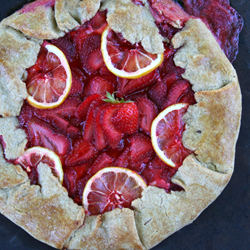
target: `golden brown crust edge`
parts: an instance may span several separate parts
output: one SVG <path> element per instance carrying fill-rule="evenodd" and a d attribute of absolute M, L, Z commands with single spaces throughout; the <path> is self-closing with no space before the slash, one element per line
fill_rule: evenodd
<path fill-rule="evenodd" d="M 53 176 L 49 167 L 45 165 L 39 165 L 38 169 L 39 175 L 39 182 L 40 186 L 36 185 L 30 185 L 28 178 L 26 177 L 27 180 L 21 184 L 15 186 L 11 188 L 0 189 L 0 211 L 8 218 L 21 227 L 37 239 L 47 244 L 57 248 L 63 248 L 66 242 L 71 235 L 83 222 L 84 214 L 84 210 L 76 204 L 69 198 L 66 190 L 62 188 L 57 179 Z M 4 176 L 8 176 L 11 172 L 7 171 Z"/>
<path fill-rule="evenodd" d="M 148 187 L 145 191 L 142 198 L 133 202 L 134 211 L 127 209 L 121 210 L 117 209 L 103 215 L 95 217 L 86 217 L 84 226 L 80 227 L 83 221 L 84 216 L 78 206 L 73 205 L 78 213 L 71 221 L 74 226 L 69 226 L 69 231 L 65 230 L 61 237 L 49 238 L 47 226 L 43 217 L 39 219 L 39 215 L 33 209 L 27 214 L 26 198 L 33 199 L 34 203 L 46 204 L 45 215 L 50 215 L 50 209 L 59 203 L 61 198 L 68 195 L 62 187 L 57 187 L 59 194 L 54 196 L 51 203 L 51 196 L 44 195 L 41 189 L 46 189 L 46 185 L 51 182 L 58 186 L 55 180 L 42 182 L 42 188 L 29 185 L 25 172 L 18 168 L 18 178 L 0 189 L 0 205 L 2 213 L 38 239 L 60 249 L 65 245 L 70 249 L 83 249 L 87 247 L 91 249 L 143 249 L 143 245 L 147 248 L 151 248 L 170 235 L 184 226 L 192 222 L 221 192 L 229 180 L 233 171 L 235 146 L 239 129 L 241 106 L 241 97 L 237 77 L 234 70 L 221 51 L 218 55 L 226 73 L 230 73 L 227 81 L 221 82 L 222 77 L 217 75 L 213 79 L 218 85 L 209 86 L 196 94 L 197 104 L 194 109 L 191 106 L 186 117 L 187 129 L 186 138 L 195 138 L 195 145 L 188 143 L 189 139 L 182 138 L 185 145 L 194 150 L 197 155 L 188 156 L 172 180 L 183 187 L 185 191 L 166 194 L 164 190 L 154 187 Z M 208 148 L 208 153 L 203 160 L 202 156 L 207 150 L 206 145 L 210 134 L 214 134 L 214 128 L 203 118 L 207 113 L 220 124 L 226 123 L 230 129 L 225 133 L 218 132 L 213 145 L 220 141 L 220 135 L 223 142 L 231 131 L 233 135 L 229 138 L 230 144 L 227 149 L 225 157 L 218 161 L 223 150 L 219 151 L 217 155 L 211 155 L 212 148 Z M 186 39 L 183 45 L 180 38 L 179 46 L 183 46 L 178 52 L 185 51 L 188 42 L 187 36 L 192 40 L 192 33 L 188 32 L 195 25 L 194 23 L 177 34 Z M 202 138 L 193 135 L 201 122 L 204 126 L 208 125 L 209 129 Z M 67 213 L 68 206 L 64 206 L 65 210 L 60 210 L 53 223 L 54 229 L 60 226 L 60 215 Z M 2 159 L 0 169 L 10 177 L 10 173 Z M 206 55 L 210 61 L 209 56 L 204 52 L 209 44 L 202 46 L 203 50 L 199 51 L 198 55 Z M 233 101 L 225 101 L 220 109 L 220 102 L 228 96 L 233 97 Z M 195 71 L 195 63 L 184 66 L 192 73 L 192 65 Z M 226 118 L 221 120 L 221 115 L 232 114 L 232 120 Z M 113 233 L 125 241 L 117 241 L 111 237 Z M 53 176 L 45 168 L 46 177 L 53 180 Z M 129 230 L 134 236 L 133 241 L 126 237 Z M 41 222 L 42 230 L 34 231 Z M 214 104 L 209 110 L 205 107 L 209 104 Z M 194 82 L 184 75 L 195 87 Z M 219 108 L 220 112 L 214 117 Z M 222 70 L 218 68 L 216 74 Z M 231 154 L 230 160 L 226 159 Z M 197 113 L 203 114 L 197 117 Z M 212 158 L 213 164 L 206 164 L 211 162 Z M 115 223 L 119 217 L 119 223 Z M 124 232 L 122 227 L 127 228 Z M 89 242 L 93 243 L 90 248 Z M 211 39 L 212 35 L 207 33 Z M 222 112 L 226 107 L 226 112 Z M 197 121 L 192 124 L 192 120 Z"/>
<path fill-rule="evenodd" d="M 201 165 L 208 167 L 216 171 L 226 173 L 232 173 L 234 164 L 235 146 L 239 131 L 241 114 L 241 94 L 237 76 L 235 70 L 222 51 L 213 36 L 202 21 L 198 19 L 190 19 L 186 24 L 185 28 L 174 37 L 172 42 L 175 48 L 181 47 L 175 56 L 174 61 L 179 66 L 185 63 L 185 72 L 182 76 L 186 79 L 193 85 L 193 89 L 196 91 L 195 96 L 197 104 L 190 106 L 187 112 L 183 118 L 186 125 L 186 129 L 183 135 L 183 144 L 194 152 Z M 207 39 L 200 39 L 201 36 Z"/>

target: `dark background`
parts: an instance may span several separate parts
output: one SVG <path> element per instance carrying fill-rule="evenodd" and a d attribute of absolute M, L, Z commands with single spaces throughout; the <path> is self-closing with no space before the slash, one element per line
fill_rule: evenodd
<path fill-rule="evenodd" d="M 214 203 L 209 206 L 198 218 L 195 222 L 172 235 L 152 250 L 244 250 L 250 250 L 250 154 L 250 107 L 249 103 L 250 87 L 250 70 L 250 0 L 231 0 L 231 5 L 243 16 L 245 24 L 240 37 L 239 53 L 237 59 L 233 64 L 237 71 L 241 87 L 243 98 L 243 113 L 241 130 L 236 150 L 236 158 L 235 171 L 233 176 L 227 187 Z M 38 241 L 33 238 L 20 228 L 0 214 L 0 250 L 51 250 L 54 249 Z M 0 0 L 0 20 L 18 10 L 26 3 L 31 2 L 31 0 Z"/>

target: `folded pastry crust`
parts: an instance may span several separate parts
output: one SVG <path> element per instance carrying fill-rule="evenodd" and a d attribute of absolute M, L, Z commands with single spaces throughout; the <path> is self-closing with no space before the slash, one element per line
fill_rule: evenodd
<path fill-rule="evenodd" d="M 175 64 L 185 69 L 183 77 L 192 84 L 197 104 L 190 106 L 184 117 L 186 128 L 183 137 L 183 142 L 186 147 L 194 151 L 193 155 L 188 156 L 172 179 L 173 182 L 181 186 L 184 191 L 167 193 L 162 189 L 150 186 L 142 193 L 142 198 L 133 201 L 131 209 L 116 209 L 99 216 L 88 216 L 84 214 L 84 209 L 76 204 L 69 198 L 66 190 L 52 174 L 49 167 L 43 164 L 38 166 L 39 178 L 39 185 L 30 185 L 26 172 L 19 166 L 8 163 L 5 159 L 14 159 L 23 154 L 27 140 L 24 131 L 18 128 L 18 121 L 16 117 L 20 111 L 23 101 L 27 96 L 25 84 L 22 80 L 25 78 L 25 69 L 34 65 L 43 39 L 52 39 L 57 38 L 88 20 L 97 12 L 99 8 L 108 9 L 108 22 L 115 31 L 121 32 L 126 39 L 132 42 L 141 42 L 145 49 L 151 52 L 162 51 L 162 38 L 159 34 L 147 5 L 141 6 L 132 5 L 131 1 L 125 0 L 113 1 L 102 1 L 56 0 L 54 9 L 49 5 L 36 5 L 31 12 L 17 12 L 0 23 L 0 116 L 0 133 L 5 143 L 5 150 L 0 152 L 0 212 L 40 241 L 57 248 L 80 249 L 149 249 L 173 233 L 194 220 L 210 203 L 214 201 L 226 186 L 233 172 L 234 164 L 235 146 L 239 132 L 241 112 L 241 95 L 238 80 L 235 70 L 222 51 L 211 33 L 200 19 L 189 19 L 182 30 L 175 35 L 171 42 L 178 51 L 174 58 Z M 137 8 L 140 14 L 138 27 L 134 29 L 135 17 L 130 18 L 127 8 Z M 134 33 L 144 25 L 139 33 Z M 125 19 L 128 25 L 123 25 Z"/>

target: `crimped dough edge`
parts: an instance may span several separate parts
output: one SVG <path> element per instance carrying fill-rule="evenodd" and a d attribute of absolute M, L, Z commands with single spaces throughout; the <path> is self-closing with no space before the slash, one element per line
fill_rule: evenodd
<path fill-rule="evenodd" d="M 132 209 L 116 209 L 99 216 L 85 216 L 83 208 L 77 205 L 68 197 L 67 192 L 52 175 L 50 169 L 45 165 L 39 165 L 39 186 L 35 185 L 31 186 L 26 173 L 19 167 L 6 162 L 1 149 L 0 164 L 1 180 L 0 189 L 0 212 L 39 240 L 57 248 L 80 249 L 149 249 L 156 245 L 173 233 L 191 222 L 212 202 L 216 199 L 228 183 L 233 172 L 234 164 L 235 146 L 240 128 L 241 106 L 241 95 L 236 73 L 231 64 L 221 50 L 211 33 L 199 19 L 190 19 L 186 24 L 183 30 L 176 34 L 172 41 L 173 46 L 179 50 L 174 58 L 176 65 L 186 69 L 183 78 L 188 80 L 194 87 L 197 104 L 190 106 L 184 118 L 187 128 L 183 136 L 183 142 L 186 147 L 194 150 L 194 154 L 187 157 L 173 178 L 173 182 L 183 187 L 184 191 L 167 193 L 162 189 L 150 186 L 144 191 L 141 198 L 132 202 Z M 20 30 L 22 19 L 19 19 L 18 27 L 14 20 L 16 13 L 0 23 L 0 32 L 8 35 L 8 39 L 2 42 L 0 48 L 6 47 L 21 60 L 15 61 L 0 60 L 2 64 L 0 68 L 5 74 L 5 79 L 0 84 L 10 79 L 17 87 L 17 93 L 23 89 L 22 76 L 26 68 L 32 66 L 35 62 L 41 40 L 57 38 L 80 23 L 74 15 L 75 23 L 72 18 L 65 26 L 54 26 L 48 21 L 48 27 L 53 27 L 51 32 L 46 30 L 47 34 L 36 34 L 31 30 Z M 17 129 L 15 117 L 20 110 L 22 103 L 19 99 L 19 108 L 14 107 L 14 111 L 10 108 L 7 113 L 1 111 L 4 117 L 0 119 L 2 124 L 10 123 L 14 134 L 18 134 L 19 141 L 15 141 L 8 131 L 1 127 L 1 134 L 9 146 L 5 156 L 10 159 L 22 154 L 26 139 L 22 131 Z M 46 8 L 39 7 L 39 11 L 45 14 L 46 20 L 58 20 L 60 15 L 57 9 Z M 19 37 L 24 47 L 23 51 L 17 51 L 9 45 L 13 42 L 18 42 Z M 209 123 L 206 117 L 213 117 L 217 130 Z M 38 204 L 44 208 L 42 215 L 36 212 Z M 18 65 L 18 70 L 14 73 L 10 70 L 12 65 Z M 31 49 L 28 62 L 23 55 Z M 227 140 L 225 148 L 217 147 L 220 141 L 223 146 Z M 57 0 L 56 6 L 63 4 L 63 0 Z M 79 1 L 74 0 L 73 6 L 79 6 Z M 55 217 L 51 216 L 52 210 L 57 212 Z M 203 35 L 207 38 L 205 42 L 200 39 Z M 21 94 L 21 100 L 25 99 L 27 95 Z M 213 80 L 209 82 L 207 71 Z M 211 133 L 216 138 L 210 141 Z M 4 51 L 0 49 L 1 60 Z M 51 233 L 61 229 L 59 234 Z M 202 87 L 199 81 L 206 82 Z M 216 154 L 212 153 L 216 145 Z M 206 131 L 206 124 L 211 131 Z M 85 11 L 74 11 L 81 14 Z M 13 147 L 18 149 L 14 154 Z M 211 54 L 211 48 L 216 52 Z M 44 220 L 47 216 L 51 220 Z"/>

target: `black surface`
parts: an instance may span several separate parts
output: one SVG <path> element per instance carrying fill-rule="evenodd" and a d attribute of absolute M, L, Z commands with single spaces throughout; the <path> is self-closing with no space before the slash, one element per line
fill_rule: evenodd
<path fill-rule="evenodd" d="M 249 102 L 250 98 L 250 38 L 250 0 L 231 0 L 231 5 L 244 17 L 245 25 L 240 37 L 239 53 L 234 65 L 237 71 L 242 91 L 243 99 L 243 113 L 241 130 L 239 139 L 237 144 L 235 172 L 230 182 L 219 198 L 202 213 L 194 223 L 184 228 L 170 237 L 153 249 L 156 250 L 245 250 L 250 250 L 250 154 L 250 106 Z M 4 216 L 0 215 L 0 250 L 51 250 L 54 249 L 34 239 L 21 229 L 8 220 Z M 28 0 L 0 0 L 0 20 L 9 15 L 26 3 L 32 2 Z"/>

